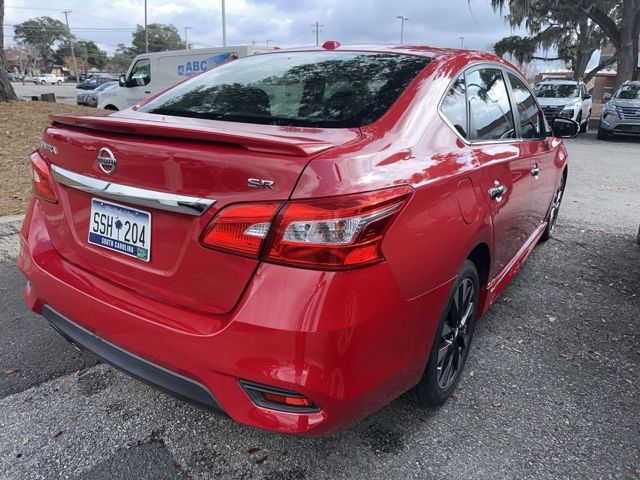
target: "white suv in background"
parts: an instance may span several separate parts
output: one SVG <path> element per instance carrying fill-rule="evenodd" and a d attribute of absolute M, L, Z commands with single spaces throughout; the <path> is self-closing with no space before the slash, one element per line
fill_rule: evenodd
<path fill-rule="evenodd" d="M 535 85 L 535 90 L 540 106 L 541 106 L 549 124 L 557 117 L 569 118 L 579 123 L 581 132 L 587 131 L 592 108 L 592 96 L 588 94 L 586 84 L 581 80 L 555 79 L 545 79 Z"/>

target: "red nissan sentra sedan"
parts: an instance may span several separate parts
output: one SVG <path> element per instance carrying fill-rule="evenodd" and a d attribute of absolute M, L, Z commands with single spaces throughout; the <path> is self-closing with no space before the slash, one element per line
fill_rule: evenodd
<path fill-rule="evenodd" d="M 551 236 L 567 176 L 567 153 L 560 138 L 576 135 L 578 126 L 569 119 L 555 119 L 552 134 L 525 79 L 512 65 L 488 53 L 425 47 L 342 46 L 328 41 L 323 47 L 282 51 L 245 58 L 206 72 L 127 110 L 104 117 L 54 115 L 38 150 L 31 155 L 35 195 L 22 228 L 19 266 L 28 280 L 24 293 L 25 302 L 66 338 L 134 376 L 201 405 L 222 411 L 240 423 L 283 433 L 321 435 L 344 429 L 412 388 L 419 404 L 441 405 L 456 386 L 470 348 L 475 321 L 495 301 L 537 242 Z M 155 71 L 134 71 L 131 81 L 144 86 Z"/>

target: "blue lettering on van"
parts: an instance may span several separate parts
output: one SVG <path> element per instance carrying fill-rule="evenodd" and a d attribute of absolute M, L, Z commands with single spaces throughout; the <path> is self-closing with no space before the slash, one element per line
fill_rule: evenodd
<path fill-rule="evenodd" d="M 231 53 L 225 53 L 209 57 L 203 60 L 193 60 L 177 66 L 177 75 L 183 77 L 189 77 L 220 65 L 226 62 L 231 57 Z"/>

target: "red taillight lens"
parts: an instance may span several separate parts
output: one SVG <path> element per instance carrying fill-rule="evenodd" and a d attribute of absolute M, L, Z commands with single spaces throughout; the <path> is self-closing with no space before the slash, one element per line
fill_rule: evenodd
<path fill-rule="evenodd" d="M 384 234 L 400 211 L 412 192 L 411 187 L 403 186 L 362 194 L 350 195 L 305 201 L 295 201 L 288 204 L 284 209 L 277 223 L 277 230 L 272 234 L 272 239 L 266 259 L 273 262 L 299 265 L 311 268 L 344 269 L 378 262 L 383 260 L 381 245 Z"/>
<path fill-rule="evenodd" d="M 281 203 L 257 203 L 255 204 L 242 204 L 232 205 L 221 210 L 205 230 L 201 240 L 202 244 L 208 247 L 237 253 L 257 258 L 263 243 L 269 231 L 273 217 Z"/>
<path fill-rule="evenodd" d="M 53 186 L 50 169 L 48 165 L 36 151 L 31 155 L 32 171 L 32 182 L 35 195 L 42 200 L 52 203 L 57 203 L 57 198 Z"/>

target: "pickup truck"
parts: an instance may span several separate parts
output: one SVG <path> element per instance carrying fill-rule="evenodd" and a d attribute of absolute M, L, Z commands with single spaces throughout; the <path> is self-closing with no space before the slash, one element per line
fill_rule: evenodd
<path fill-rule="evenodd" d="M 40 76 L 36 76 L 32 78 L 33 83 L 42 85 L 49 84 L 60 84 L 64 82 L 64 78 L 56 76 L 52 74 L 44 74 Z"/>

